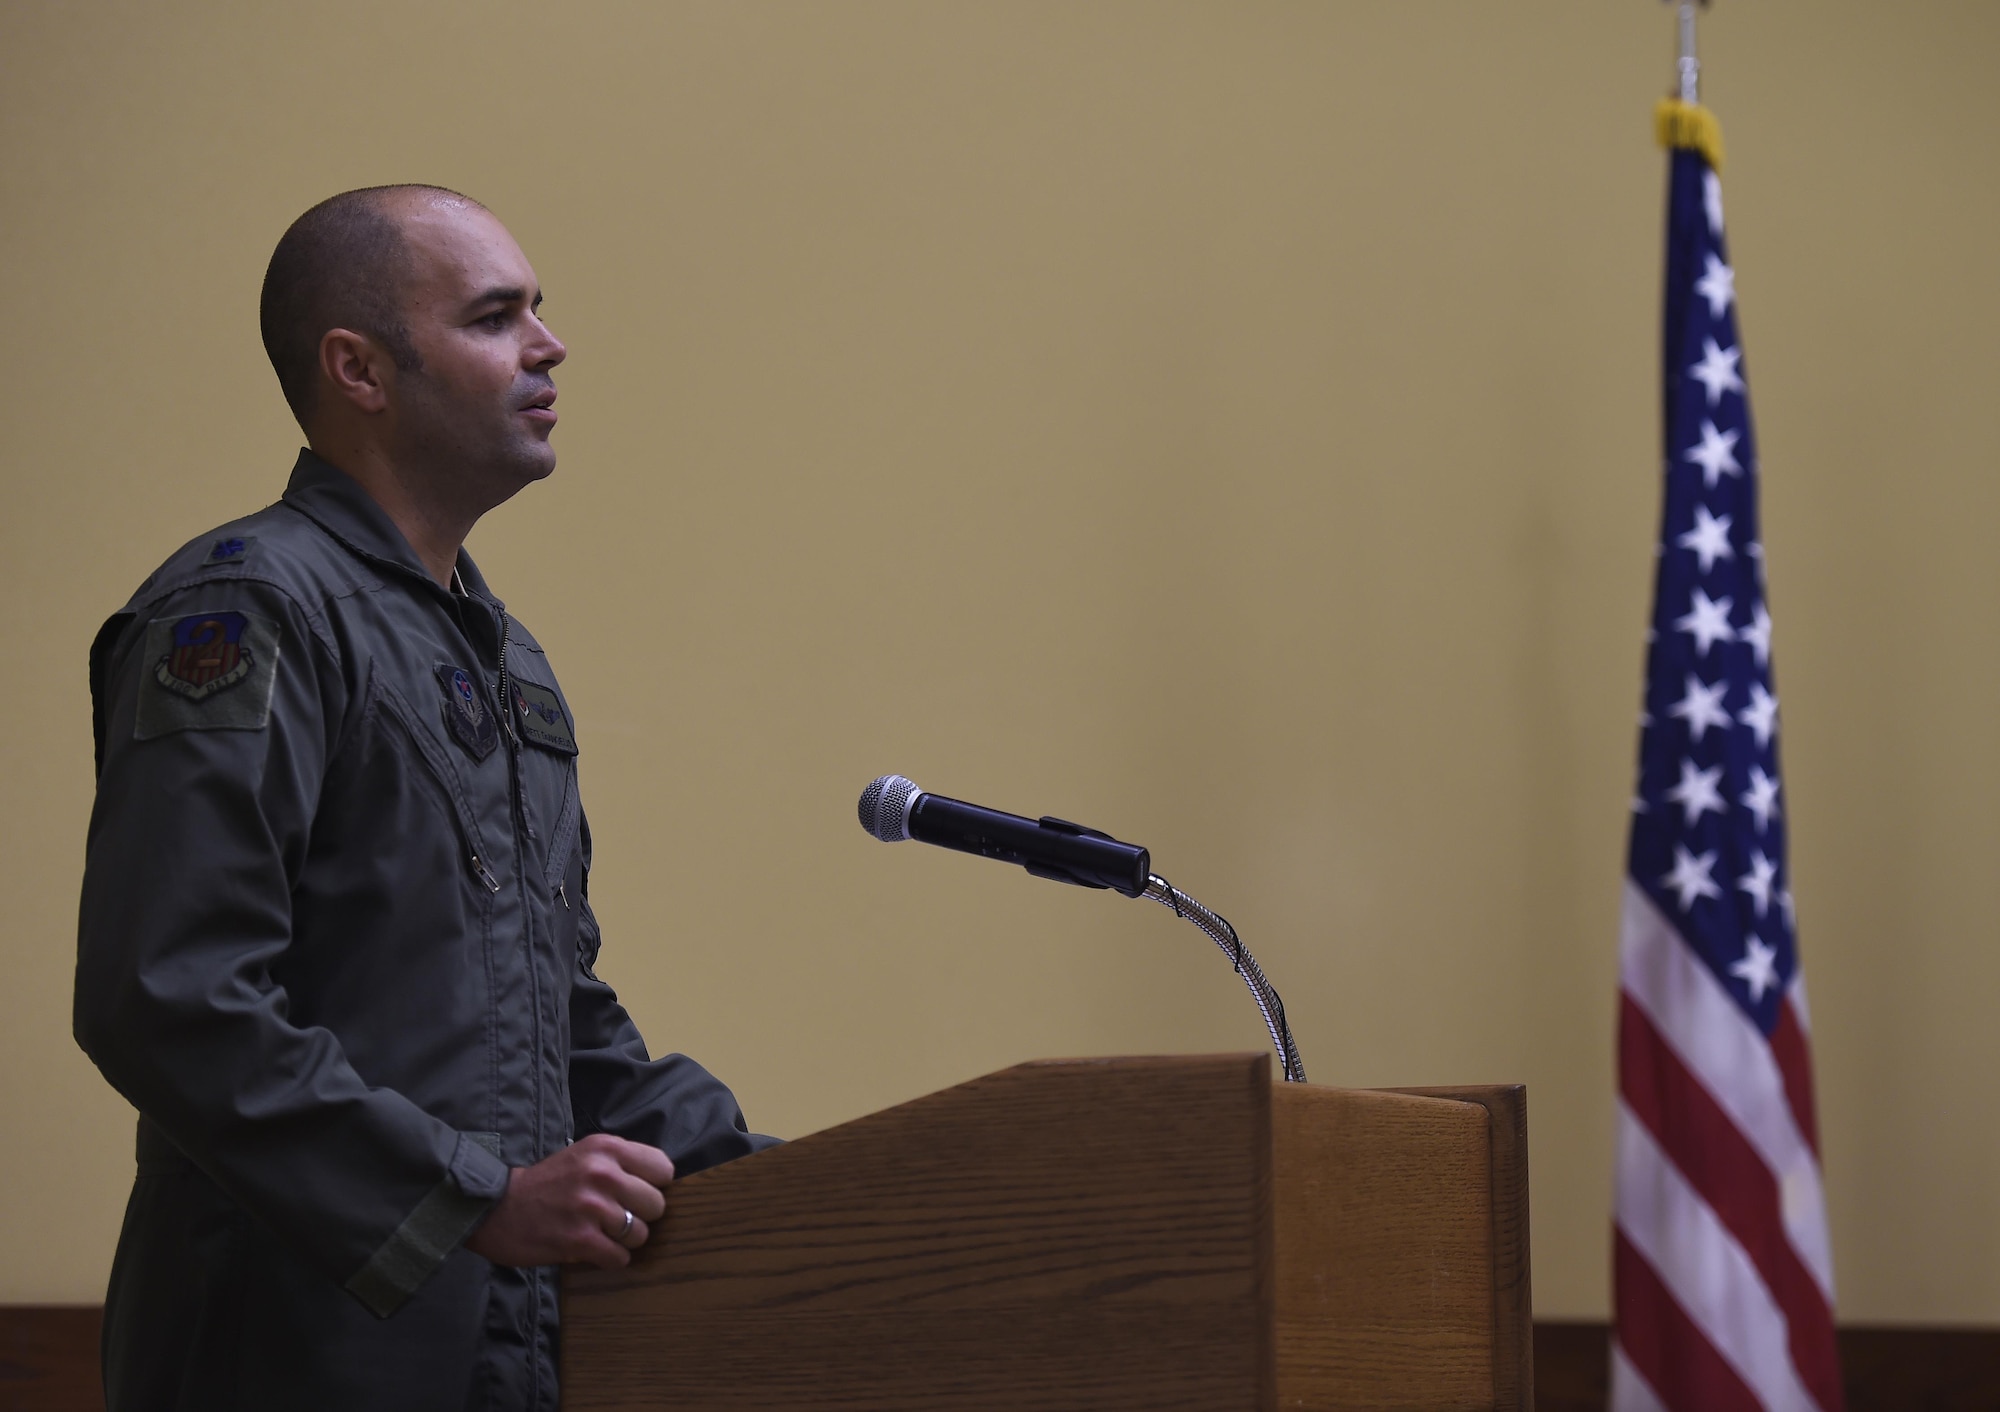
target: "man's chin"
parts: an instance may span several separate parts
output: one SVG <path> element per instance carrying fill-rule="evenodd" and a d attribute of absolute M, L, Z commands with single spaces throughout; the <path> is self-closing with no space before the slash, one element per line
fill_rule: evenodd
<path fill-rule="evenodd" d="M 555 449 L 545 437 L 538 437 L 528 444 L 517 449 L 517 454 L 512 458 L 514 470 L 524 485 L 547 479 L 556 468 L 557 456 Z"/>

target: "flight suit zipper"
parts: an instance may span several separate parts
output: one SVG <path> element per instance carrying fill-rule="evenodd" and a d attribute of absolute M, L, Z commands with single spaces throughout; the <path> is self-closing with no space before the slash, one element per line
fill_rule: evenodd
<path fill-rule="evenodd" d="M 500 619 L 499 660 L 499 696 L 503 719 L 505 723 L 510 744 L 510 757 L 514 746 L 518 746 L 519 740 L 515 730 L 514 719 L 515 709 L 510 697 L 510 673 L 507 655 L 511 631 L 511 621 L 504 609 L 497 609 Z M 515 788 L 517 782 L 510 759 L 510 790 L 518 794 Z"/>
<path fill-rule="evenodd" d="M 510 804 L 510 824 L 513 829 L 516 859 L 525 859 L 525 806 L 520 783 L 520 737 L 516 729 L 508 652 L 511 636 L 511 620 L 503 608 L 495 608 L 500 620 L 498 692 L 505 725 Z M 524 958 L 530 988 L 534 1030 L 532 1038 L 533 1063 L 538 1074 L 544 1063 L 544 999 L 533 939 L 536 924 L 533 903 L 526 889 L 527 868 L 517 868 L 523 915 L 523 934 L 527 952 Z M 541 1292 L 542 1272 L 537 1270 L 530 1275 L 532 1345 L 539 1345 L 542 1323 Z M 538 1150 L 546 1124 L 543 1083 L 538 1079 L 534 1086 L 536 1143 Z M 536 1354 L 530 1353 L 535 1382 L 539 1384 L 540 1360 Z M 530 1393 L 539 1402 L 538 1385 Z"/>

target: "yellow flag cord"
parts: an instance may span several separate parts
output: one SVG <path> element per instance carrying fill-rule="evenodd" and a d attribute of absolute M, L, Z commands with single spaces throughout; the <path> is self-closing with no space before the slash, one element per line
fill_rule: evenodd
<path fill-rule="evenodd" d="M 1655 130 L 1659 145 L 1669 149 L 1688 149 L 1700 152 L 1713 170 L 1719 172 L 1723 165 L 1723 147 L 1719 123 L 1711 111 L 1700 105 L 1673 98 L 1663 98 L 1655 109 Z"/>

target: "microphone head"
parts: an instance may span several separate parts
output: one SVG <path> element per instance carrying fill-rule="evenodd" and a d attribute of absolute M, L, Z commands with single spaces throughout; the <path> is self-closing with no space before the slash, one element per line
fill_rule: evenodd
<path fill-rule="evenodd" d="M 922 792 L 914 782 L 902 776 L 892 774 L 880 777 L 869 784 L 861 794 L 858 810 L 861 825 L 874 837 L 886 843 L 909 839 L 908 816 L 911 805 Z"/>

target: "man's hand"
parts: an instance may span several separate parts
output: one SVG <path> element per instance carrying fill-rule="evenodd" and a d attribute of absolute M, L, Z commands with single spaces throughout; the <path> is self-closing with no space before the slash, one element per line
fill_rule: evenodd
<path fill-rule="evenodd" d="M 495 1264 L 518 1267 L 581 1262 L 612 1269 L 630 1263 L 631 1251 L 646 1242 L 649 1225 L 665 1212 L 663 1189 L 675 1176 L 671 1160 L 656 1148 L 604 1134 L 592 1134 L 530 1167 L 512 1169 L 506 1193 L 464 1245 Z"/>

